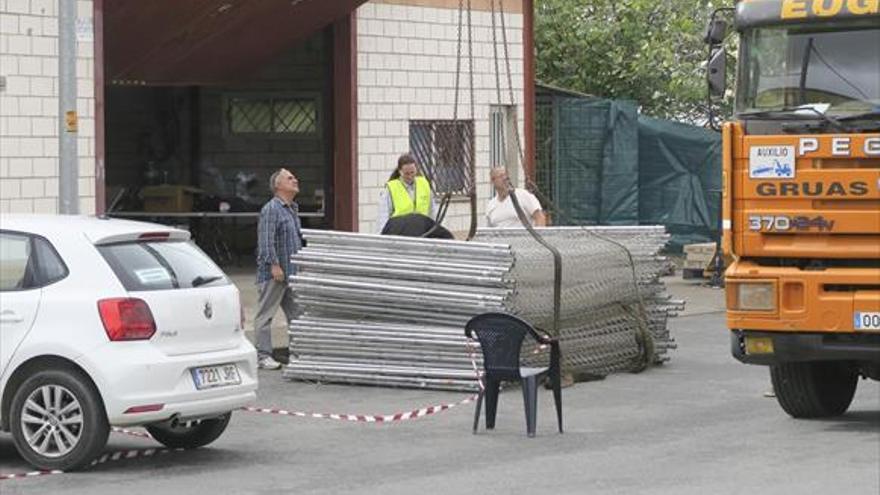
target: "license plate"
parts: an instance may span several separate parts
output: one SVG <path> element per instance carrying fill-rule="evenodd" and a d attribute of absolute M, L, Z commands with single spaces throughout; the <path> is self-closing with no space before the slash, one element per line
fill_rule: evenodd
<path fill-rule="evenodd" d="M 855 330 L 880 330 L 880 312 L 854 312 L 854 326 Z"/>
<path fill-rule="evenodd" d="M 222 364 L 218 365 L 192 368 L 191 372 L 195 386 L 199 390 L 240 384 L 241 380 L 239 372 L 236 364 Z"/>

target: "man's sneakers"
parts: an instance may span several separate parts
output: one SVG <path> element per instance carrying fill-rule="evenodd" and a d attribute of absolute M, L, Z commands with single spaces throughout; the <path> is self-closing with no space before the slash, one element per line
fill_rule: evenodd
<path fill-rule="evenodd" d="M 281 368 L 282 364 L 274 359 L 270 356 L 259 357 L 257 364 L 259 369 L 272 370 L 276 370 Z"/>

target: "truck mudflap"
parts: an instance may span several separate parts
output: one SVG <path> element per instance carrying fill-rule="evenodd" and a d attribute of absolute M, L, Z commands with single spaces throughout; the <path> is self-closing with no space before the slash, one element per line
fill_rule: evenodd
<path fill-rule="evenodd" d="M 734 358 L 746 364 L 771 365 L 784 363 L 818 361 L 852 361 L 880 363 L 880 333 L 790 333 L 743 330 L 731 330 L 731 351 Z"/>

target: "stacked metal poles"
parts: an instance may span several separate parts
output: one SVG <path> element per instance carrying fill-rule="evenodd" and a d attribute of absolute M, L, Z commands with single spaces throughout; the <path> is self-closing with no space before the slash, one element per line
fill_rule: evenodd
<path fill-rule="evenodd" d="M 293 257 L 300 271 L 290 281 L 302 314 L 290 323 L 291 360 L 283 375 L 292 379 L 450 389 L 475 389 L 476 383 L 463 332 L 464 323 L 474 315 L 488 311 L 505 311 L 520 315 L 538 327 L 550 328 L 548 317 L 552 317 L 552 258 L 522 229 L 491 229 L 478 232 L 477 242 L 468 242 L 310 230 L 304 232 L 309 246 Z M 665 260 L 656 254 L 668 238 L 662 227 L 542 228 L 541 233 L 563 251 L 562 331 L 564 364 L 569 370 L 603 374 L 633 367 L 640 350 L 635 335 L 640 323 L 648 328 L 654 340 L 655 361 L 661 361 L 672 344 L 665 321 L 681 304 L 668 298 L 658 276 L 665 267 Z M 529 349 L 528 360 L 545 359 Z"/>
<path fill-rule="evenodd" d="M 284 377 L 335 382 L 363 383 L 451 389 L 474 389 L 476 382 L 463 333 L 464 324 L 471 316 L 488 311 L 503 311 L 512 291 L 513 281 L 508 277 L 514 258 L 509 246 L 483 243 L 305 230 L 308 246 L 294 257 L 299 271 L 290 282 L 303 313 L 291 323 L 290 340 L 291 361 L 284 371 Z"/>

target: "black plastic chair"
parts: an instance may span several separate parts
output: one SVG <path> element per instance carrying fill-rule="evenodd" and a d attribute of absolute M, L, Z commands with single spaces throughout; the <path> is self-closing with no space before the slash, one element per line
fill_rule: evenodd
<path fill-rule="evenodd" d="M 537 392 L 541 378 L 550 375 L 557 415 L 559 433 L 563 432 L 561 395 L 560 350 L 558 341 L 539 332 L 527 322 L 515 316 L 503 313 L 485 313 L 474 317 L 467 322 L 464 334 L 471 339 L 475 333 L 480 343 L 484 360 L 484 389 L 480 391 L 476 404 L 473 431 L 477 432 L 482 403 L 485 396 L 486 404 L 486 426 L 488 430 L 494 429 L 499 390 L 502 381 L 522 381 L 528 437 L 535 436 L 537 410 Z M 549 345 L 551 350 L 549 367 L 537 368 L 521 367 L 520 362 L 521 347 L 527 334 L 539 343 Z"/>

